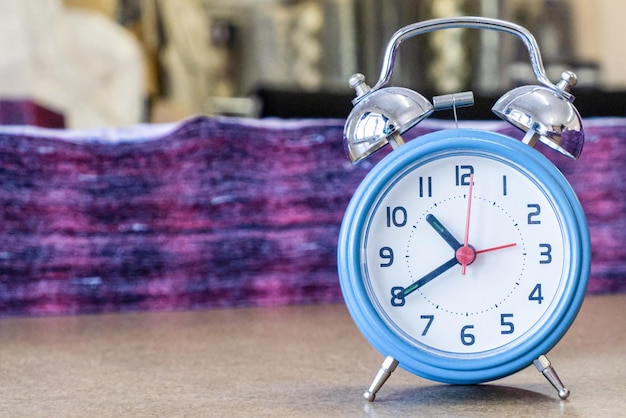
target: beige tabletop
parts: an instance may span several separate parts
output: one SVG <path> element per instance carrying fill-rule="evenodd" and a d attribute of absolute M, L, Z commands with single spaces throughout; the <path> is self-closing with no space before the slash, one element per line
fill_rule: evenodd
<path fill-rule="evenodd" d="M 550 385 L 532 366 L 510 377 L 479 386 L 451 386 L 428 381 L 398 369 L 379 393 L 375 402 L 367 403 L 362 396 L 383 359 L 361 336 L 343 305 L 290 307 L 41 318 L 13 318 L 0 320 L 0 417 L 157 417 L 254 416 L 363 416 L 367 417 L 406 416 L 534 416 L 609 417 L 626 416 L 626 295 L 588 297 L 574 325 L 560 343 L 548 354 L 572 396 L 563 402 Z"/>

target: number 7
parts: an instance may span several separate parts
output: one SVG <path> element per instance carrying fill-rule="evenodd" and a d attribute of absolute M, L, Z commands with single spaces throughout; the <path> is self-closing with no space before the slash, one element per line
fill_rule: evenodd
<path fill-rule="evenodd" d="M 420 318 L 428 320 L 428 321 L 421 335 L 424 336 L 426 335 L 434 319 L 434 315 L 421 315 Z"/>

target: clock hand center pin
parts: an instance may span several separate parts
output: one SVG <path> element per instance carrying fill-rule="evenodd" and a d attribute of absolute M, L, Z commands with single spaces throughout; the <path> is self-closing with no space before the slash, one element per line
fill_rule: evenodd
<path fill-rule="evenodd" d="M 474 262 L 476 258 L 477 253 L 473 246 L 469 245 L 462 245 L 455 253 L 456 259 L 458 263 L 462 265 L 462 274 L 466 274 L 466 267 Z"/>

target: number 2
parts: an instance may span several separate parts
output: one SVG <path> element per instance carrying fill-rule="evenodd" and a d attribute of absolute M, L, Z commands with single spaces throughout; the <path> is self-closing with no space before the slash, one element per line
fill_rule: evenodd
<path fill-rule="evenodd" d="M 533 219 L 539 216 L 541 212 L 541 208 L 539 204 L 529 204 L 527 205 L 528 209 L 533 209 L 532 211 L 528 213 L 527 222 L 529 225 L 534 224 L 541 224 L 541 220 Z"/>

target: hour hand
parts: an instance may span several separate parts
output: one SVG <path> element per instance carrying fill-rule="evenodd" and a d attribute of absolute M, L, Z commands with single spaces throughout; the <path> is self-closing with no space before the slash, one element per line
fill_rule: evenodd
<path fill-rule="evenodd" d="M 455 252 L 457 250 L 464 245 L 459 242 L 459 241 L 455 239 L 453 235 L 448 231 L 434 215 L 429 214 L 426 216 L 426 220 L 435 230 L 450 246 Z"/>

